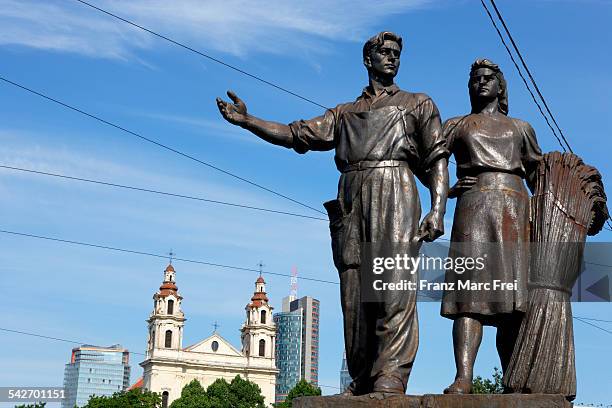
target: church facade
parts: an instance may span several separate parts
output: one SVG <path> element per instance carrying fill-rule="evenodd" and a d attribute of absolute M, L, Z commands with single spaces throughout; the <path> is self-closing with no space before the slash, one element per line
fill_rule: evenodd
<path fill-rule="evenodd" d="M 167 407 L 176 399 L 180 397 L 182 388 L 194 379 L 198 380 L 205 388 L 219 378 L 224 378 L 229 382 L 237 375 L 258 385 L 268 407 L 274 402 L 277 370 L 275 363 L 275 326 L 272 316 L 272 308 L 267 297 L 264 278 L 260 275 L 255 284 L 255 290 L 250 302 L 246 306 L 246 317 L 241 329 L 241 349 L 239 350 L 215 331 L 211 336 L 193 345 L 183 348 L 182 343 L 185 318 L 182 308 L 182 298 L 179 293 L 175 278 L 177 273 L 171 264 L 164 270 L 164 280 L 158 292 L 153 295 L 154 305 L 153 310 L 148 320 L 148 340 L 145 360 L 140 364 L 144 370 L 142 385 L 145 389 L 158 393 L 162 396 L 162 407 Z"/>

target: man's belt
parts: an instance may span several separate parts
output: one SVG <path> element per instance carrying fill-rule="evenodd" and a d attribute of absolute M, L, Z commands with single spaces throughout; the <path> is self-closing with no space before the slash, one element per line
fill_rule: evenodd
<path fill-rule="evenodd" d="M 359 171 L 367 169 L 377 168 L 394 167 L 411 167 L 407 161 L 397 160 L 383 160 L 381 161 L 362 161 L 355 163 L 342 163 L 338 165 L 339 171 L 343 173 L 354 171 Z"/>

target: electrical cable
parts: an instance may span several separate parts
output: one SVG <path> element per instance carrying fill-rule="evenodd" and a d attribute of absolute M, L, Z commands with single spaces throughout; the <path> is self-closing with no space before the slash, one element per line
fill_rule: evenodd
<path fill-rule="evenodd" d="M 582 318 L 578 317 L 575 317 L 573 318 L 583 323 L 591 326 L 607 333 L 612 335 L 612 331 L 608 330 L 597 325 Z"/>
<path fill-rule="evenodd" d="M 199 201 L 204 202 L 240 208 L 279 214 L 324 221 L 328 221 L 327 219 L 295 213 L 271 209 L 221 201 L 186 195 L 162 191 L 107 182 L 79 177 L 70 176 L 61 174 L 40 171 L 4 165 L 0 164 L 0 168 L 40 175 L 49 176 L 68 180 L 77 181 L 131 190 L 156 194 L 173 197 Z"/>
<path fill-rule="evenodd" d="M 585 320 L 601 322 L 608 323 L 612 323 L 612 320 L 606 320 L 602 319 L 590 318 L 579 316 L 574 316 L 575 318 L 579 318 Z"/>
<path fill-rule="evenodd" d="M 545 108 L 553 122 L 561 137 L 565 143 L 569 151 L 573 153 L 573 151 L 569 143 L 565 137 L 554 116 L 548 106 L 548 105 L 528 67 L 505 22 L 505 21 L 498 8 L 494 0 L 489 0 L 493 6 L 497 16 L 502 24 L 506 33 L 512 44 L 515 51 L 519 58 L 533 85 Z"/>
<path fill-rule="evenodd" d="M 545 120 L 548 126 L 557 140 L 564 152 L 568 151 L 567 150 L 561 140 L 552 126 L 548 118 L 544 113 L 542 108 L 536 98 L 528 84 L 510 50 L 504 39 L 502 34 L 494 20 L 492 15 L 486 5 L 484 0 L 480 0 L 482 5 L 484 8 L 500 39 L 518 72 L 518 73 L 521 78 L 538 109 Z"/>
<path fill-rule="evenodd" d="M 302 206 L 308 208 L 324 215 L 326 215 L 323 211 L 294 199 L 272 189 L 245 178 L 205 161 L 183 152 L 133 131 L 71 105 L 32 89 L 1 76 L 0 80 L 21 89 L 55 103 L 61 106 L 81 114 L 131 135 L 152 144 L 196 162 L 205 166 L 232 177 L 263 190 Z"/>
<path fill-rule="evenodd" d="M 211 56 L 201 51 L 195 49 L 178 41 L 172 39 L 127 19 L 119 16 L 83 0 L 75 0 L 78 2 L 98 11 L 121 21 L 146 32 L 196 54 L 240 73 L 258 81 L 310 103 L 327 110 L 327 107 L 312 100 L 262 78 L 252 74 L 233 65 L 227 63 L 217 58 Z"/>
<path fill-rule="evenodd" d="M 32 238 L 69 244 L 107 250 L 151 257 L 168 259 L 167 255 L 115 247 L 78 241 L 77 241 L 19 232 L 0 229 L 0 233 L 17 236 Z M 266 274 L 278 276 L 291 277 L 291 275 L 282 273 L 267 271 L 260 271 L 259 269 L 249 268 L 197 260 L 176 257 L 172 260 L 221 268 L 252 272 L 261 272 Z M 323 283 L 335 284 L 339 284 L 338 282 L 321 279 L 300 276 L 299 279 Z"/>
<path fill-rule="evenodd" d="M 11 329 L 0 327 L 0 331 L 14 334 L 18 334 L 27 336 L 56 341 L 68 343 L 76 345 L 84 345 L 91 344 L 91 342 L 84 342 L 55 337 L 32 332 L 28 332 L 24 331 Z M 129 351 L 130 354 L 138 355 L 142 356 L 146 356 L 146 354 L 141 352 Z M 321 387 L 340 389 L 340 387 L 319 384 L 318 386 Z M 174 361 L 179 361 L 177 357 Z"/>

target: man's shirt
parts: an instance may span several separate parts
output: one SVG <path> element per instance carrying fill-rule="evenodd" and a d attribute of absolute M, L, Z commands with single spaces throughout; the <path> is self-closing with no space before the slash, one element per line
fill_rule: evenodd
<path fill-rule="evenodd" d="M 442 131 L 439 111 L 430 97 L 424 94 L 402 91 L 394 84 L 382 89 L 377 96 L 369 87 L 365 88 L 361 96 L 354 102 L 342 104 L 326 111 L 324 115 L 308 120 L 300 120 L 289 124 L 293 137 L 293 148 L 299 153 L 304 153 L 310 150 L 321 151 L 336 149 L 335 159 L 339 170 L 343 165 L 366 161 L 399 160 L 409 162 L 414 172 L 425 172 L 437 159 L 448 156 L 448 152 Z"/>

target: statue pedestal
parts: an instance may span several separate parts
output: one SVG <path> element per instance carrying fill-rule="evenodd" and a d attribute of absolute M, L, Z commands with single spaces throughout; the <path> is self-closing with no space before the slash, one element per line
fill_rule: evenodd
<path fill-rule="evenodd" d="M 427 395 L 419 396 L 373 393 L 367 395 L 352 397 L 339 396 L 313 397 L 303 397 L 293 400 L 293 408 L 351 408 L 355 407 L 372 408 L 571 408 L 572 404 L 561 395 L 529 394 L 485 395 Z"/>

